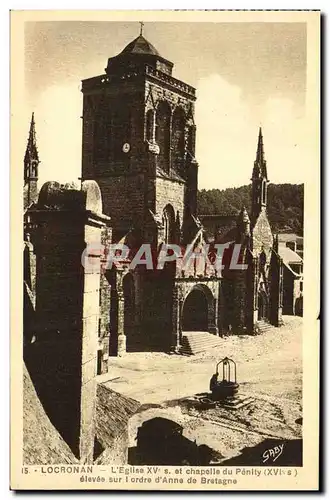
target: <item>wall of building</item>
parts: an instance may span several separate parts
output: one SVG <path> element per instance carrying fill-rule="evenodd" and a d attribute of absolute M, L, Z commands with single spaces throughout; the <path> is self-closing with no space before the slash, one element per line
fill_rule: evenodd
<path fill-rule="evenodd" d="M 50 182 L 44 185 L 39 196 L 38 205 L 28 213 L 34 228 L 32 241 L 37 262 L 36 289 L 36 332 L 34 341 L 26 342 L 24 348 L 24 358 L 39 398 L 49 418 L 78 459 L 83 463 L 91 463 L 93 456 L 95 397 L 95 378 L 97 362 L 100 294 L 100 259 L 101 229 L 109 220 L 101 214 L 102 206 L 99 188 L 93 181 L 89 181 L 79 190 Z M 93 251 L 83 257 L 83 251 L 93 245 Z"/>
<path fill-rule="evenodd" d="M 156 214 L 162 215 L 163 211 L 167 204 L 171 204 L 173 207 L 176 215 L 178 211 L 180 215 L 181 224 L 183 220 L 184 209 L 185 195 L 185 184 L 166 179 L 158 178 L 156 180 Z"/>
<path fill-rule="evenodd" d="M 271 228 L 268 219 L 266 211 L 262 210 L 254 226 L 252 231 L 253 251 L 253 256 L 258 256 L 263 249 L 265 251 L 268 263 L 269 263 L 271 254 L 271 250 L 273 245 L 273 237 Z"/>
<path fill-rule="evenodd" d="M 287 315 L 291 315 L 294 314 L 294 306 L 293 297 L 294 281 L 293 276 L 286 266 L 284 266 L 283 275 L 283 314 Z"/>
<path fill-rule="evenodd" d="M 143 220 L 144 214 L 144 174 L 138 174 L 136 175 L 123 175 L 115 177 L 109 177 L 99 178 L 98 181 L 102 194 L 103 204 L 103 212 L 111 217 L 114 229 L 121 226 L 126 227 L 128 231 L 132 225 L 137 224 Z"/>

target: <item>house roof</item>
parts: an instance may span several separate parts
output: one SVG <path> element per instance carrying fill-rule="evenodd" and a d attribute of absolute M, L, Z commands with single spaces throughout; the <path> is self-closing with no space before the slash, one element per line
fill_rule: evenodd
<path fill-rule="evenodd" d="M 295 252 L 288 247 L 280 245 L 278 251 L 279 254 L 283 260 L 284 263 L 289 264 L 299 264 L 303 262 L 303 259 Z"/>
<path fill-rule="evenodd" d="M 301 274 L 296 272 L 292 269 L 291 265 L 298 264 L 302 264 L 303 260 L 299 255 L 288 247 L 287 247 L 283 245 L 279 245 L 278 252 L 282 259 L 283 259 L 283 263 L 286 268 L 296 277 L 300 278 Z"/>
<path fill-rule="evenodd" d="M 278 233 L 278 241 L 281 242 L 289 242 L 294 241 L 298 243 L 303 243 L 303 237 L 301 236 L 299 236 L 294 233 Z"/>

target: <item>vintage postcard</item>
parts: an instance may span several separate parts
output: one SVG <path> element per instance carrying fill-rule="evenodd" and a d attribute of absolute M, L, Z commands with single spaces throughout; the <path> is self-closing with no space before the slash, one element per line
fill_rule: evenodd
<path fill-rule="evenodd" d="M 319 471 L 320 121 L 320 11 L 11 11 L 11 489 L 140 490 L 319 490 Z"/>

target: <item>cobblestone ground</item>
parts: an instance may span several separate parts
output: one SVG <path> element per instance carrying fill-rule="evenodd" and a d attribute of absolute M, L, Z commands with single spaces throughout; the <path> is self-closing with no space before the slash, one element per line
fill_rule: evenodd
<path fill-rule="evenodd" d="M 99 381 L 105 383 L 114 390 L 138 400 L 142 403 L 155 403 L 182 398 L 201 392 L 208 391 L 210 377 L 214 373 L 216 362 L 226 356 L 233 358 L 237 364 L 237 376 L 241 391 L 300 402 L 302 390 L 302 317 L 284 316 L 284 326 L 280 328 L 272 328 L 264 334 L 259 336 L 233 336 L 221 339 L 220 345 L 197 355 L 189 357 L 159 353 L 130 353 L 121 358 L 109 358 L 109 372 L 98 377 Z"/>
<path fill-rule="evenodd" d="M 155 417 L 162 417 L 176 421 L 183 426 L 185 436 L 192 441 L 209 446 L 224 460 L 240 455 L 245 448 L 262 445 L 270 437 L 277 439 L 300 439 L 302 427 L 299 421 L 302 415 L 301 399 L 302 387 L 302 318 L 288 316 L 284 318 L 285 325 L 281 328 L 272 328 L 261 336 L 233 336 L 221 339 L 219 347 L 209 349 L 201 354 L 190 357 L 157 353 L 132 353 L 120 358 L 110 358 L 109 373 L 98 377 L 100 381 L 112 389 L 140 401 L 143 406 L 139 412 L 131 418 L 129 429 L 130 448 L 136 446 L 137 429 L 145 421 Z M 215 370 L 215 364 L 225 356 L 233 358 L 237 364 L 237 377 L 240 385 L 239 392 L 241 396 L 253 396 L 253 404 L 234 410 L 222 408 L 203 410 L 191 403 L 193 395 L 209 391 L 209 379 Z"/>

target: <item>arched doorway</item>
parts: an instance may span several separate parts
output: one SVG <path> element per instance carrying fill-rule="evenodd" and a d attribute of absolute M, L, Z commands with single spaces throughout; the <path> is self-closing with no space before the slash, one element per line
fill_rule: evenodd
<path fill-rule="evenodd" d="M 258 320 L 267 320 L 268 318 L 268 301 L 266 293 L 262 291 L 260 291 L 258 295 Z"/>
<path fill-rule="evenodd" d="M 208 302 L 207 298 L 205 294 L 201 289 L 195 288 L 190 292 L 185 301 L 183 306 L 182 321 L 182 331 L 208 331 Z"/>

